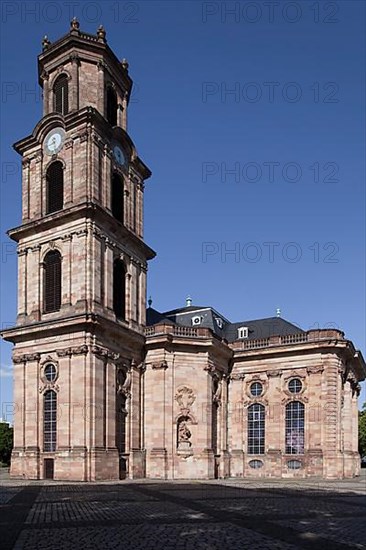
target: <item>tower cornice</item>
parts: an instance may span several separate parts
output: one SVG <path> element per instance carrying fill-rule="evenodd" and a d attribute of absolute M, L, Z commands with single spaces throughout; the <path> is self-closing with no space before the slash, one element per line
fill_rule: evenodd
<path fill-rule="evenodd" d="M 27 223 L 9 230 L 7 233 L 11 239 L 16 242 L 33 235 L 41 230 L 47 230 L 58 227 L 63 224 L 68 225 L 70 222 L 84 217 L 100 223 L 101 227 L 108 225 L 112 230 L 116 240 L 121 243 L 128 242 L 148 260 L 153 259 L 156 254 L 146 243 L 113 217 L 106 210 L 96 203 L 88 202 L 84 202 L 49 215 Z"/>
<path fill-rule="evenodd" d="M 71 31 L 53 43 L 49 43 L 48 47 L 38 56 L 38 64 L 39 84 L 43 87 L 43 80 L 49 64 L 58 59 L 64 54 L 75 54 L 79 51 L 88 52 L 96 56 L 96 63 L 103 61 L 105 65 L 124 89 L 126 90 L 128 95 L 127 100 L 129 100 L 133 82 L 128 73 L 128 65 L 124 60 L 120 62 L 105 40 L 100 40 L 99 36 L 79 31 L 75 33 Z"/>

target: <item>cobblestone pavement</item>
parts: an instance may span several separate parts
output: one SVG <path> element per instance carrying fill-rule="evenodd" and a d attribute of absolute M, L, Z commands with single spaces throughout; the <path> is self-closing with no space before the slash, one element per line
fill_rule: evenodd
<path fill-rule="evenodd" d="M 167 549 L 190 550 L 285 549 L 307 548 L 312 550 L 366 548 L 366 471 L 359 479 L 336 482 L 317 480 L 229 480 L 202 482 L 154 482 L 149 480 L 82 484 L 73 483 L 16 481 L 8 479 L 0 479 L 0 546 L 2 550 L 12 549 L 19 550 L 118 549 L 154 550 Z"/>

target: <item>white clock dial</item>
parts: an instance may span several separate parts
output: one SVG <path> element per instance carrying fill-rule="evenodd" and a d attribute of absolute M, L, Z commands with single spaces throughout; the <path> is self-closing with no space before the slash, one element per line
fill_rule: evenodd
<path fill-rule="evenodd" d="M 125 163 L 125 156 L 121 148 L 117 145 L 115 147 L 114 145 L 113 151 L 114 157 L 118 164 L 120 165 L 124 165 Z"/>
<path fill-rule="evenodd" d="M 64 142 L 65 134 L 63 128 L 55 128 L 48 133 L 45 139 L 45 151 L 48 155 L 52 155 L 58 153 L 62 148 Z"/>

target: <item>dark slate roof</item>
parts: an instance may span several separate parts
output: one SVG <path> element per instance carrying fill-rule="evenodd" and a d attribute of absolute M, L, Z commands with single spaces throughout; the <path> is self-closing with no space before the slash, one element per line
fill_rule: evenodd
<path fill-rule="evenodd" d="M 149 307 L 146 311 L 146 324 L 147 326 L 151 326 L 161 322 L 172 324 L 175 324 L 169 319 L 168 319 L 162 314 L 153 308 Z"/>
<path fill-rule="evenodd" d="M 235 341 L 238 337 L 238 327 L 248 327 L 248 339 L 254 339 L 265 338 L 276 335 L 284 336 L 290 334 L 303 333 L 303 330 L 295 325 L 279 317 L 272 317 L 268 318 L 232 323 L 228 326 L 225 332 L 225 339 L 229 342 Z"/>
<path fill-rule="evenodd" d="M 273 317 L 232 323 L 213 308 L 208 306 L 190 306 L 182 308 L 176 309 L 161 313 L 151 307 L 147 309 L 147 326 L 162 322 L 179 325 L 179 326 L 198 326 L 208 328 L 220 337 L 232 342 L 238 339 L 238 328 L 243 327 L 248 327 L 248 339 L 266 338 L 277 334 L 281 336 L 305 332 L 302 329 L 280 317 Z M 193 321 L 196 317 L 199 318 L 199 323 L 195 325 Z"/>

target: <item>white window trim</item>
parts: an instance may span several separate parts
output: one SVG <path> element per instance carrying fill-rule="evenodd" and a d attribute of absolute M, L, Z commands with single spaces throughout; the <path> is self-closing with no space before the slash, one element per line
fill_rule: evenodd
<path fill-rule="evenodd" d="M 248 338 L 248 335 L 249 331 L 248 327 L 240 327 L 236 330 L 238 330 L 238 339 L 243 339 Z"/>

